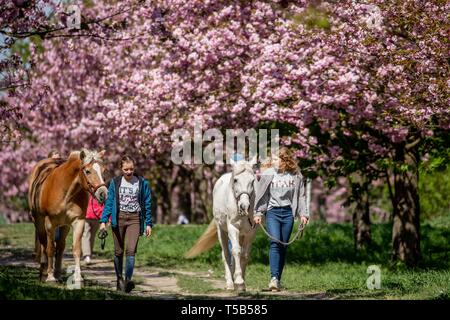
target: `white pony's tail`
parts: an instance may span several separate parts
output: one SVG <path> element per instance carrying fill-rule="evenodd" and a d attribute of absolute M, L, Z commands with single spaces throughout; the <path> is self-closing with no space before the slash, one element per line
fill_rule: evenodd
<path fill-rule="evenodd" d="M 214 219 L 213 219 L 205 231 L 197 241 L 195 244 L 185 255 L 186 258 L 193 258 L 210 249 L 215 245 L 218 240 L 217 229 L 217 227 Z"/>

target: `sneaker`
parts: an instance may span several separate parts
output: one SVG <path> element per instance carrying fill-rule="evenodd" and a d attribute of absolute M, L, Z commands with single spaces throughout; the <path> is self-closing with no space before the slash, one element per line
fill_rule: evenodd
<path fill-rule="evenodd" d="M 280 291 L 281 289 L 280 282 L 276 277 L 272 277 L 269 283 L 269 290 L 274 291 Z"/>
<path fill-rule="evenodd" d="M 90 256 L 86 256 L 83 261 L 88 265 L 91 264 L 91 260 Z"/>
<path fill-rule="evenodd" d="M 125 283 L 125 292 L 128 293 L 132 291 L 135 287 L 135 285 L 133 281 L 131 280 L 126 280 Z"/>
<path fill-rule="evenodd" d="M 117 288 L 116 286 L 117 291 L 125 291 L 125 283 L 123 279 L 124 278 L 117 278 Z"/>

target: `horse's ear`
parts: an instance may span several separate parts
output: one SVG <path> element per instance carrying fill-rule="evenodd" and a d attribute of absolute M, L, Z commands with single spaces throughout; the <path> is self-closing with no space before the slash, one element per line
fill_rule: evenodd
<path fill-rule="evenodd" d="M 104 158 L 103 157 L 106 152 L 106 150 L 103 150 L 99 152 L 98 155 L 100 158 Z"/>
<path fill-rule="evenodd" d="M 230 163 L 233 167 L 236 163 L 233 159 L 234 158 L 230 158 Z"/>
<path fill-rule="evenodd" d="M 82 149 L 80 153 L 80 160 L 83 161 L 85 159 L 86 155 L 85 149 Z"/>
<path fill-rule="evenodd" d="M 252 166 L 256 165 L 257 163 L 257 156 L 256 155 L 250 160 L 249 164 Z"/>

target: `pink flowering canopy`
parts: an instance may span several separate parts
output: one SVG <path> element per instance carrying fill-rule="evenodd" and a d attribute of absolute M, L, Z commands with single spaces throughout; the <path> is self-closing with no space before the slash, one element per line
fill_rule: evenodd
<path fill-rule="evenodd" d="M 154 2 L 121 1 L 119 6 L 102 1 L 84 2 L 80 9 L 85 20 L 107 17 L 98 24 L 90 24 L 78 31 L 57 31 L 37 44 L 30 41 L 32 67 L 28 71 L 28 85 L 14 89 L 5 100 L 7 104 L 20 110 L 22 141 L 3 145 L 0 160 L 4 164 L 0 169 L 2 195 L 6 197 L 24 193 L 27 189 L 26 174 L 39 157 L 55 148 L 66 154 L 71 150 L 83 147 L 108 150 L 110 163 L 115 164 L 123 152 L 134 153 L 143 172 L 160 159 L 169 159 L 172 131 L 179 128 L 191 129 L 195 118 L 203 118 L 203 128 L 248 128 L 274 125 L 288 128 L 284 143 L 298 146 L 297 155 L 329 168 L 342 165 L 344 159 L 363 161 L 367 170 L 379 159 L 390 157 L 397 146 L 417 137 L 431 140 L 435 133 L 450 130 L 449 95 L 448 35 L 444 32 L 450 5 L 440 1 L 369 1 L 365 5 L 352 1 L 324 1 L 313 7 L 309 1 L 221 1 L 166 0 Z"/>

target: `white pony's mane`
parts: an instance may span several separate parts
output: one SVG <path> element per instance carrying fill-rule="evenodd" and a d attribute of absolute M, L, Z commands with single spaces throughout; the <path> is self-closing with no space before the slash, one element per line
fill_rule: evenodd
<path fill-rule="evenodd" d="M 245 171 L 249 171 L 253 172 L 253 168 L 251 164 L 250 166 L 250 163 L 246 161 L 238 161 L 233 167 L 233 175 L 237 175 Z"/>

